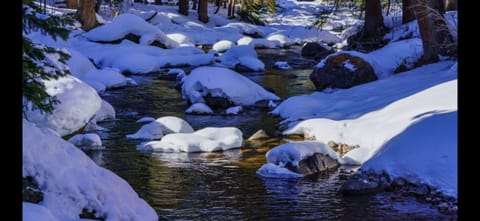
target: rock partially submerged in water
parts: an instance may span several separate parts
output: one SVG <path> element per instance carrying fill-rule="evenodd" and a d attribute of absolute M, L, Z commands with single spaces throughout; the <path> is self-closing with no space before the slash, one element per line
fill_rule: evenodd
<path fill-rule="evenodd" d="M 141 127 L 141 129 L 134 134 L 125 135 L 129 139 L 138 139 L 153 140 L 162 138 L 165 134 L 174 133 L 190 133 L 194 131 L 192 127 L 184 120 L 177 117 L 171 116 L 162 117 L 157 119 L 156 120 Z"/>
<path fill-rule="evenodd" d="M 104 149 L 104 147 L 102 147 L 102 143 L 100 138 L 98 134 L 92 133 L 88 133 L 86 134 L 78 134 L 70 138 L 68 141 L 69 142 L 78 147 L 85 150 L 88 149 Z"/>
<path fill-rule="evenodd" d="M 337 160 L 335 160 L 330 157 L 326 154 L 318 153 L 314 153 L 314 154 L 304 159 L 300 160 L 300 161 L 297 166 L 294 166 L 290 164 L 286 164 L 286 168 L 292 171 L 303 175 L 304 176 L 312 175 L 317 173 L 329 171 L 335 169 L 340 166 L 340 165 Z"/>

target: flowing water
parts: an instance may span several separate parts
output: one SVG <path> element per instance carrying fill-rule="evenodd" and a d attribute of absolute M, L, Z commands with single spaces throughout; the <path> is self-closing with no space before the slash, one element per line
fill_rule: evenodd
<path fill-rule="evenodd" d="M 109 91 L 102 96 L 114 106 L 117 112 L 117 120 L 98 124 L 110 130 L 99 132 L 106 150 L 88 151 L 89 156 L 98 164 L 111 170 L 126 180 L 140 196 L 148 202 L 157 212 L 161 220 L 327 220 L 403 220 L 407 219 L 422 220 L 450 220 L 450 217 L 439 214 L 437 210 L 412 198 L 406 198 L 399 202 L 392 201 L 389 193 L 355 197 L 345 197 L 338 193 L 338 189 L 348 176 L 351 168 L 342 168 L 329 174 L 299 179 L 282 179 L 262 178 L 256 174 L 256 170 L 265 163 L 265 153 L 272 147 L 284 142 L 276 138 L 268 140 L 262 147 L 254 149 L 239 149 L 218 153 L 140 153 L 135 148 L 141 141 L 124 139 L 126 134 L 134 133 L 143 125 L 134 122 L 144 116 L 150 116 L 156 118 L 164 116 L 177 116 L 186 120 L 195 129 L 211 126 L 235 126 L 243 131 L 245 139 L 259 129 L 264 129 L 269 134 L 274 134 L 277 120 L 268 115 L 267 111 L 258 109 L 247 109 L 238 116 L 198 116 L 182 114 L 188 106 L 174 86 L 174 82 L 162 80 L 152 76 L 132 76 L 140 85 Z M 273 89 L 278 96 L 285 98 L 300 94 L 311 93 L 315 88 L 308 79 L 311 69 L 305 69 L 316 62 L 298 58 L 296 49 L 288 50 L 263 50 L 259 57 L 267 64 L 266 73 L 250 73 L 245 75 L 265 87 Z M 270 69 L 273 62 L 272 58 L 287 60 L 295 70 L 281 71 Z"/>

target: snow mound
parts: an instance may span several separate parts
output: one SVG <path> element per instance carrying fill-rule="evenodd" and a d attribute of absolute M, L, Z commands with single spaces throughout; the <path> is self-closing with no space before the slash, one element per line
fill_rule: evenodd
<path fill-rule="evenodd" d="M 227 111 L 225 111 L 227 115 L 236 115 L 240 113 L 243 109 L 242 106 L 234 106 L 236 107 L 231 107 L 227 109 L 225 110 Z"/>
<path fill-rule="evenodd" d="M 70 134 L 80 129 L 87 124 L 90 119 L 96 114 L 101 107 L 101 99 L 94 89 L 73 76 L 69 75 L 60 78 L 44 81 L 47 93 L 51 96 L 55 96 L 61 102 L 55 105 L 53 112 L 51 114 L 41 113 L 37 110 L 33 111 L 26 111 L 25 115 L 28 120 L 35 123 L 40 126 L 51 128 L 62 136 Z"/>
<path fill-rule="evenodd" d="M 220 128 L 214 127 L 208 127 L 192 133 L 179 133 L 169 134 L 163 137 L 161 141 L 152 141 L 140 144 L 137 149 L 141 151 L 175 152 L 206 152 L 223 151 L 235 148 L 241 147 L 243 140 L 242 133 L 239 129 L 232 127 L 224 127 Z"/>
<path fill-rule="evenodd" d="M 423 119 L 415 123 L 385 144 L 380 151 L 363 165 L 364 170 L 373 169 L 378 172 L 386 171 L 393 178 L 400 176 L 405 177 L 412 181 L 426 183 L 437 188 L 445 194 L 457 197 L 458 188 L 457 183 L 458 178 L 457 161 L 458 144 L 457 143 L 457 127 L 458 111 L 442 114 L 437 114 Z"/>
<path fill-rule="evenodd" d="M 232 41 L 226 40 L 222 40 L 220 41 L 219 41 L 214 44 L 212 49 L 218 52 L 222 53 L 228 50 L 234 46 L 235 45 Z"/>
<path fill-rule="evenodd" d="M 176 42 L 169 38 L 155 26 L 147 22 L 143 19 L 136 15 L 125 13 L 114 18 L 111 23 L 106 24 L 93 29 L 83 35 L 89 40 L 97 42 L 110 42 L 118 40 L 123 38 L 128 34 L 132 34 L 140 36 L 140 44 L 149 44 L 156 40 L 164 44 L 169 48 L 175 48 L 179 46 Z"/>
<path fill-rule="evenodd" d="M 47 128 L 40 128 L 24 119 L 23 124 L 23 154 L 22 177 L 32 176 L 37 182 L 44 195 L 44 199 L 40 204 L 59 220 L 76 220 L 83 209 L 95 210 L 98 217 L 104 217 L 108 220 L 157 220 L 158 216 L 153 208 L 140 198 L 126 181 L 110 171 L 99 166 L 80 150 L 64 140 Z M 48 212 L 28 204 L 24 209 L 27 216 L 39 214 L 52 220 Z M 36 216 L 34 220 L 40 220 Z"/>
<path fill-rule="evenodd" d="M 281 70 L 290 70 L 293 68 L 285 61 L 277 61 L 274 63 L 274 67 Z"/>
<path fill-rule="evenodd" d="M 309 141 L 302 141 L 298 142 L 294 142 L 283 144 L 279 146 L 275 147 L 266 153 L 267 163 L 257 170 L 257 174 L 266 177 L 275 177 L 284 178 L 301 177 L 302 175 L 291 171 L 285 168 L 286 165 L 289 164 L 293 166 L 297 166 L 300 161 L 309 157 L 317 153 L 325 154 L 335 160 L 339 160 L 339 155 L 332 149 L 327 145 L 323 143 L 319 142 Z"/>
<path fill-rule="evenodd" d="M 282 45 L 279 41 L 275 40 L 261 39 L 255 39 L 245 36 L 247 37 L 243 37 L 237 41 L 237 45 L 247 45 L 251 46 L 255 48 L 278 48 L 282 47 Z"/>
<path fill-rule="evenodd" d="M 115 120 L 116 116 L 115 110 L 111 104 L 106 101 L 102 99 L 101 106 L 102 107 L 98 110 L 93 119 L 93 121 L 98 122 L 100 122 L 110 120 Z"/>
<path fill-rule="evenodd" d="M 214 113 L 212 109 L 210 107 L 203 103 L 193 103 L 185 112 L 185 113 L 190 114 L 212 114 Z"/>
<path fill-rule="evenodd" d="M 140 139 L 153 140 L 162 138 L 165 134 L 174 133 L 190 133 L 194 131 L 192 127 L 184 120 L 180 118 L 172 116 L 163 117 L 156 119 L 156 120 L 141 127 L 139 131 L 134 134 L 126 135 L 127 139 Z"/>
<path fill-rule="evenodd" d="M 86 149 L 103 149 L 101 140 L 99 136 L 99 135 L 93 133 L 89 133 L 87 134 L 78 134 L 69 139 L 68 142 L 69 142 L 78 147 L 85 150 Z"/>
<path fill-rule="evenodd" d="M 424 118 L 435 114 L 457 110 L 457 80 L 453 80 L 429 88 L 415 94 L 396 101 L 379 110 L 370 112 L 356 119 L 342 120 L 337 121 L 324 118 L 313 119 L 302 121 L 292 128 L 283 132 L 283 134 L 303 134 L 304 136 L 313 137 L 318 141 L 326 143 L 331 140 L 352 145 L 359 145 L 360 147 L 353 150 L 344 155 L 339 162 L 343 164 L 361 165 L 377 152 L 386 143 L 414 123 Z"/>
<path fill-rule="evenodd" d="M 292 44 L 292 40 L 287 36 L 283 34 L 280 32 L 276 32 L 271 34 L 266 38 L 266 39 L 270 41 L 275 41 L 279 43 L 281 48 L 288 46 Z"/>
<path fill-rule="evenodd" d="M 264 89 L 260 86 L 249 79 L 227 68 L 215 67 L 200 67 L 193 70 L 184 80 L 182 87 L 182 92 L 184 99 L 189 99 L 191 103 L 197 103 L 200 98 L 209 94 L 214 97 L 224 97 L 229 99 L 229 100 L 237 105 L 251 105 L 260 100 L 279 100 L 280 98 Z"/>
<path fill-rule="evenodd" d="M 235 46 L 231 48 L 218 58 L 220 63 L 230 68 L 235 68 L 239 63 L 255 71 L 264 71 L 264 65 L 262 61 L 258 59 L 257 54 L 253 47 L 249 45 L 238 45 L 240 46 Z"/>

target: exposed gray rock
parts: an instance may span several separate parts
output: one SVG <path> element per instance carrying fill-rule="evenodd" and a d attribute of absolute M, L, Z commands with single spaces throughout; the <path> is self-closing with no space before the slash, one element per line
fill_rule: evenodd
<path fill-rule="evenodd" d="M 328 57 L 323 66 L 319 68 L 315 68 L 310 75 L 310 80 L 314 83 L 316 90 L 321 91 L 327 88 L 339 88 L 343 89 L 350 88 L 354 86 L 374 81 L 378 79 L 371 65 L 359 57 L 350 55 L 350 54 L 341 53 L 333 56 Z"/>
<path fill-rule="evenodd" d="M 320 153 L 316 153 L 311 156 L 307 158 L 300 161 L 299 160 L 298 166 L 294 166 L 290 164 L 286 164 L 286 168 L 294 172 L 299 173 L 305 176 L 311 175 L 314 174 L 321 172 L 328 171 L 338 167 L 339 163 L 335 160 L 331 158 L 327 155 L 324 155 Z"/>
<path fill-rule="evenodd" d="M 375 193 L 382 191 L 383 189 L 378 183 L 374 181 L 370 181 L 366 179 L 349 179 L 341 186 L 340 191 L 342 193 L 346 195 L 359 195 Z"/>
<path fill-rule="evenodd" d="M 43 193 L 40 189 L 37 182 L 31 176 L 27 176 L 22 178 L 22 201 L 34 203 L 38 203 L 42 201 L 43 201 Z"/>

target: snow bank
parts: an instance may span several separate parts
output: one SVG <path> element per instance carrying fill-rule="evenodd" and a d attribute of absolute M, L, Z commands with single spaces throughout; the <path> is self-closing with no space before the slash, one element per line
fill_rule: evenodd
<path fill-rule="evenodd" d="M 284 134 L 302 134 L 309 137 L 313 137 L 318 141 L 326 143 L 331 140 L 337 142 L 361 146 L 344 155 L 339 162 L 343 164 L 361 165 L 377 152 L 384 144 L 413 124 L 424 118 L 435 114 L 457 110 L 457 80 L 453 80 L 432 87 L 402 99 L 400 99 L 376 111 L 373 111 L 355 119 L 337 121 L 325 118 L 312 119 L 303 121 L 299 123 L 291 129 L 284 131 Z"/>
<path fill-rule="evenodd" d="M 167 46 L 167 48 L 174 48 L 179 47 L 177 43 L 169 38 L 161 31 L 156 27 L 150 24 L 143 19 L 137 16 L 132 14 L 125 13 L 116 17 L 109 23 L 98 27 L 93 29 L 88 32 L 83 34 L 88 40 L 98 42 L 110 42 L 115 41 L 121 39 L 130 33 L 135 35 L 140 36 L 140 44 L 149 44 L 153 42 L 153 40 L 157 40 Z"/>
<path fill-rule="evenodd" d="M 442 114 L 437 114 L 423 119 L 413 124 L 405 130 L 385 144 L 380 151 L 363 165 L 363 169 L 373 169 L 378 172 L 385 171 L 392 177 L 402 176 L 408 178 L 410 181 L 426 183 L 437 188 L 445 194 L 457 197 L 458 188 L 457 183 L 457 154 L 458 150 L 457 127 L 458 111 Z"/>
<path fill-rule="evenodd" d="M 156 120 L 141 127 L 139 131 L 134 134 L 126 135 L 127 138 L 132 139 L 142 139 L 153 140 L 162 138 L 165 134 L 174 133 L 190 133 L 194 131 L 192 127 L 184 120 L 180 118 L 172 116 L 163 117 L 156 119 Z"/>
<path fill-rule="evenodd" d="M 235 46 L 231 48 L 218 58 L 218 60 L 222 64 L 230 68 L 235 68 L 239 64 L 247 67 L 254 71 L 263 71 L 265 66 L 262 61 L 258 59 L 257 54 L 253 47 L 249 45 L 238 45 L 240 46 Z"/>
<path fill-rule="evenodd" d="M 101 99 L 93 88 L 92 88 L 78 79 L 68 74 L 67 76 L 45 81 L 46 92 L 51 96 L 56 96 L 60 103 L 56 105 L 52 113 L 50 114 L 41 114 L 39 110 L 32 111 L 28 111 L 24 114 L 28 120 L 35 123 L 40 126 L 51 128 L 62 136 L 70 134 L 80 129 L 87 124 L 90 119 L 97 113 L 101 106 Z"/>
<path fill-rule="evenodd" d="M 221 128 L 213 127 L 208 127 L 192 133 L 179 133 L 169 134 L 163 137 L 161 141 L 152 141 L 140 144 L 137 149 L 141 151 L 175 152 L 206 152 L 223 151 L 235 148 L 241 147 L 243 140 L 242 133 L 239 129 L 232 127 L 225 127 Z"/>
<path fill-rule="evenodd" d="M 97 217 L 106 217 L 106 220 L 157 220 L 158 217 L 153 209 L 144 200 L 140 199 L 130 185 L 117 175 L 108 170 L 98 166 L 86 155 L 79 149 L 64 140 L 47 128 L 40 128 L 24 119 L 23 124 L 23 156 L 22 177 L 31 176 L 38 182 L 40 188 L 44 195 L 44 200 L 38 205 L 44 207 L 59 220 L 76 220 L 84 208 L 96 211 Z M 24 203 L 23 213 L 28 217 L 35 216 L 33 220 L 39 220 L 38 214 L 49 220 L 55 220 L 44 210 L 32 205 Z"/>
<path fill-rule="evenodd" d="M 237 105 L 251 105 L 260 100 L 279 100 L 279 97 L 267 91 L 260 86 L 249 79 L 227 68 L 215 67 L 200 67 L 193 70 L 184 80 L 182 87 L 182 92 L 184 99 L 189 99 L 191 103 L 197 103 L 201 97 L 211 94 L 214 97 L 225 97 Z"/>
<path fill-rule="evenodd" d="M 286 165 L 289 164 L 293 166 L 297 166 L 300 161 L 309 157 L 316 153 L 320 153 L 328 156 L 335 160 L 339 160 L 339 155 L 334 151 L 329 146 L 325 144 L 320 142 L 308 141 L 301 141 L 299 142 L 294 142 L 283 144 L 279 146 L 275 147 L 266 153 L 267 163 L 257 170 L 257 174 L 266 177 L 278 177 L 282 178 L 301 177 L 302 175 L 291 171 L 285 168 Z"/>
<path fill-rule="evenodd" d="M 323 117 L 335 120 L 340 120 L 357 118 L 365 114 L 382 108 L 391 103 L 443 82 L 449 81 L 457 78 L 457 72 L 449 70 L 453 63 L 451 62 L 443 62 L 435 64 L 428 65 L 397 75 L 366 84 L 361 85 L 345 90 L 338 90 L 332 93 L 316 92 L 309 95 L 303 95 L 291 97 L 284 101 L 274 109 L 271 114 L 278 115 L 284 119 L 283 124 L 287 123 L 291 126 L 300 119 L 307 119 Z"/>

